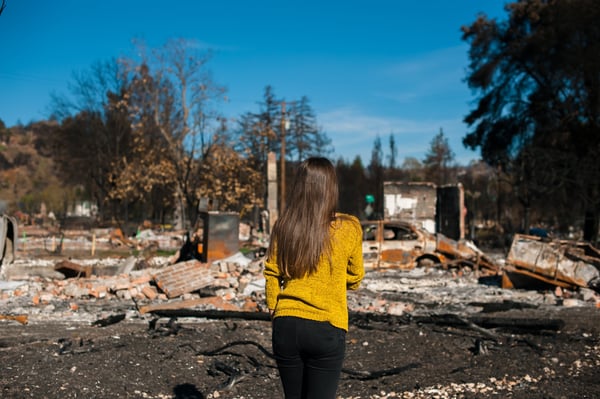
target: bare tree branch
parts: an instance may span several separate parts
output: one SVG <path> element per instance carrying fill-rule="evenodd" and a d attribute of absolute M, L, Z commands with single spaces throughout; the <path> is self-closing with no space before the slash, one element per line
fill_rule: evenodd
<path fill-rule="evenodd" d="M 0 6 L 0 16 L 2 13 L 6 7 L 6 0 L 2 0 L 2 4 Z"/>

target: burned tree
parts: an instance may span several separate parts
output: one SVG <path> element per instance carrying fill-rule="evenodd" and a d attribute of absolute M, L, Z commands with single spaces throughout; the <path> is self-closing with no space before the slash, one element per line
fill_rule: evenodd
<path fill-rule="evenodd" d="M 267 189 L 267 165 L 268 153 L 278 151 L 278 132 L 279 130 L 277 122 L 280 111 L 280 106 L 281 100 L 277 99 L 272 86 L 266 86 L 264 90 L 262 102 L 259 103 L 260 108 L 258 113 L 247 112 L 240 117 L 236 143 L 233 148 L 248 160 L 249 166 L 258 172 L 261 177 L 260 184 L 255 185 L 255 195 L 256 201 L 255 205 L 261 208 L 266 205 Z"/>
<path fill-rule="evenodd" d="M 94 64 L 88 71 L 74 72 L 69 94 L 53 94 L 51 107 L 55 118 L 61 123 L 48 138 L 53 158 L 60 172 L 60 176 L 66 184 L 81 187 L 89 199 L 95 200 L 100 207 L 106 203 L 112 215 L 117 216 L 119 212 L 117 201 L 104 201 L 111 197 L 110 193 L 115 189 L 112 177 L 116 173 L 114 169 L 119 160 L 127 156 L 132 147 L 131 130 L 126 103 L 128 83 L 118 62 L 113 60 Z"/>
<path fill-rule="evenodd" d="M 570 208 L 575 202 L 582 211 L 584 222 L 584 238 L 593 242 L 597 241 L 600 216 L 600 165 L 596 160 L 600 145 L 600 28 L 597 23 L 600 17 L 600 5 L 594 0 L 523 0 L 506 5 L 508 19 L 504 21 L 491 20 L 482 14 L 472 25 L 463 27 L 463 39 L 471 45 L 469 53 L 470 63 L 466 80 L 470 88 L 479 92 L 478 104 L 464 119 L 471 128 L 463 140 L 465 145 L 473 149 L 480 148 L 484 161 L 514 175 L 522 175 L 527 178 L 514 178 L 521 201 L 526 207 L 541 199 L 546 202 L 554 201 L 558 207 L 561 199 L 568 198 Z M 557 155 L 550 157 L 544 156 L 548 151 Z"/>
<path fill-rule="evenodd" d="M 211 56 L 211 51 L 197 51 L 193 43 L 181 39 L 171 40 L 159 49 L 148 50 L 140 42 L 138 49 L 142 60 L 123 60 L 131 74 L 133 80 L 131 101 L 129 109 L 133 125 L 138 132 L 139 141 L 147 140 L 149 136 L 153 142 L 147 147 L 154 149 L 155 156 L 160 160 L 159 169 L 165 175 L 161 178 L 172 182 L 174 190 L 172 196 L 178 216 L 178 222 L 182 228 L 190 220 L 194 223 L 199 199 L 196 196 L 194 182 L 197 177 L 198 167 L 197 163 L 208 157 L 214 146 L 214 133 L 219 126 L 218 117 L 213 105 L 224 97 L 225 89 L 214 82 L 207 66 Z"/>
<path fill-rule="evenodd" d="M 423 164 L 425 169 L 426 179 L 433 182 L 438 185 L 442 185 L 450 183 L 450 169 L 454 160 L 454 154 L 449 145 L 447 137 L 445 137 L 443 130 L 441 127 L 439 133 L 431 140 L 430 147 L 423 160 Z"/>

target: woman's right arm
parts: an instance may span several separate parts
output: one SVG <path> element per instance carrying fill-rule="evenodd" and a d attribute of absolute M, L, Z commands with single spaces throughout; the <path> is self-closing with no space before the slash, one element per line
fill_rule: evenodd
<path fill-rule="evenodd" d="M 358 219 L 354 219 L 353 224 L 354 229 L 352 231 L 349 238 L 351 247 L 346 276 L 346 283 L 347 289 L 352 290 L 358 289 L 365 273 L 364 268 L 364 264 L 362 248 L 362 228 Z"/>

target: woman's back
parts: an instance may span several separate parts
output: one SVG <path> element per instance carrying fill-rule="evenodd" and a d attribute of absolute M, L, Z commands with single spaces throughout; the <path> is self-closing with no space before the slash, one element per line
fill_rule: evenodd
<path fill-rule="evenodd" d="M 276 304 L 275 316 L 291 316 L 302 317 L 320 321 L 327 321 L 339 328 L 347 330 L 348 325 L 346 289 L 356 289 L 364 275 L 362 255 L 362 231 L 360 223 L 356 217 L 339 213 L 330 226 L 331 254 L 321 256 L 315 271 L 300 278 L 286 278 L 268 281 L 272 286 L 267 287 L 267 304 L 271 308 L 270 304 Z M 276 253 L 265 262 L 265 275 L 279 275 L 278 258 Z"/>

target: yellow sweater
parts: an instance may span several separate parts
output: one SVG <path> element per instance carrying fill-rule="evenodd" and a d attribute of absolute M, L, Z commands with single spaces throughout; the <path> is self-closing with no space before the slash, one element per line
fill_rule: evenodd
<path fill-rule="evenodd" d="M 346 214 L 347 218 L 342 218 L 332 224 L 331 230 L 332 244 L 332 252 L 331 256 L 332 270 L 326 257 L 321 260 L 315 273 L 300 279 L 284 280 L 281 275 L 277 263 L 277 259 L 268 259 L 265 263 L 264 275 L 266 279 L 266 303 L 268 308 L 274 311 L 274 317 L 291 316 L 318 321 L 326 321 L 341 329 L 348 330 L 348 314 L 346 290 L 357 290 L 364 275 L 362 247 L 362 228 L 357 218 Z"/>

